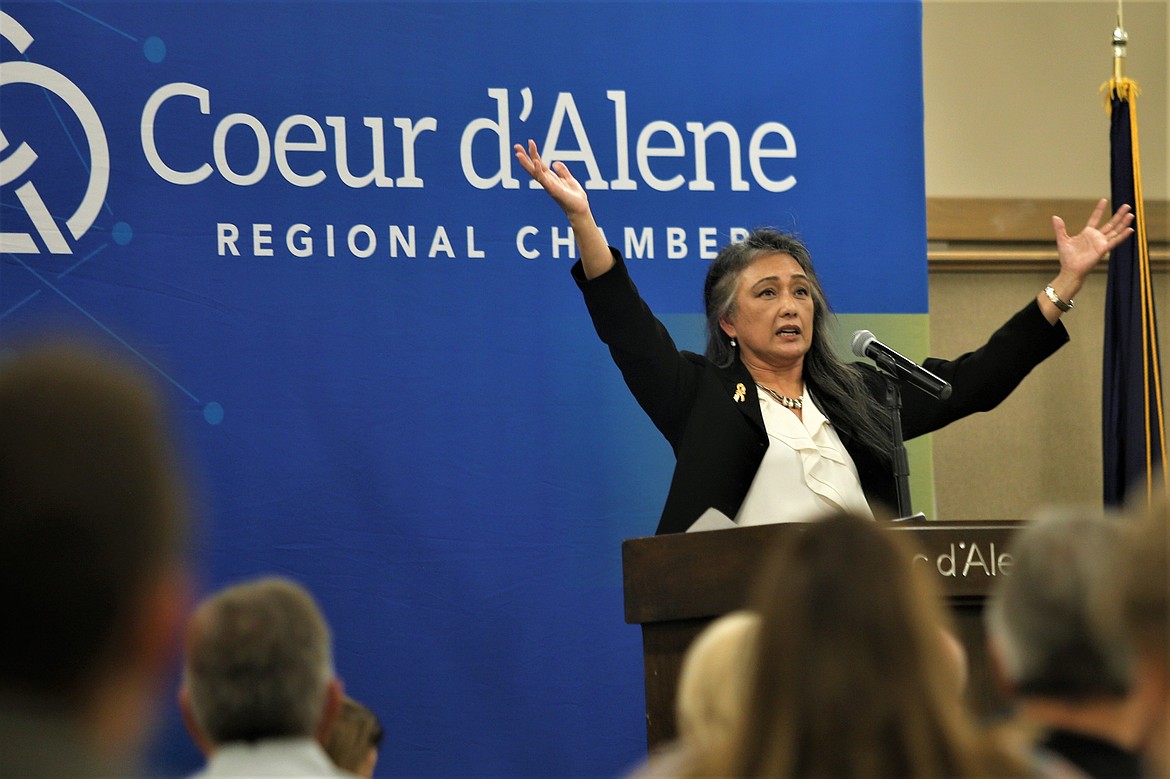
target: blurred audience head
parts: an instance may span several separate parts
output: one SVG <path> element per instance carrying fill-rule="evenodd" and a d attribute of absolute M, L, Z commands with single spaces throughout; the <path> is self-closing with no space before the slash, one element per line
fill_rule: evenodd
<path fill-rule="evenodd" d="M 1170 501 L 1167 497 L 1167 487 L 1155 491 L 1157 497 L 1138 517 L 1126 537 L 1117 566 L 1117 578 L 1108 598 L 1104 599 L 1100 610 L 1106 630 L 1118 630 L 1131 642 L 1134 652 L 1134 694 L 1138 709 L 1149 713 L 1149 725 L 1142 734 L 1142 747 L 1152 765 L 1152 775 L 1170 775 L 1170 607 L 1170 564 Z"/>
<path fill-rule="evenodd" d="M 945 658 L 950 666 L 954 693 L 961 700 L 966 691 L 970 672 L 970 665 L 967 650 L 957 636 L 950 628 L 944 626 L 939 629 Z"/>
<path fill-rule="evenodd" d="M 1093 594 L 1105 586 L 1123 533 L 1122 520 L 1090 509 L 1050 509 L 1040 514 L 1014 537 L 1010 547 L 1013 563 L 1010 575 L 999 578 L 984 611 L 990 647 L 1013 697 L 1087 702 L 1123 698 L 1129 689 L 1129 658 L 1125 642 L 1095 629 L 1092 610 Z"/>
<path fill-rule="evenodd" d="M 370 709 L 346 695 L 342 701 L 339 712 L 324 744 L 325 751 L 336 766 L 350 772 L 368 779 L 372 778 L 384 734 L 384 730 L 377 717 Z"/>
<path fill-rule="evenodd" d="M 149 382 L 136 370 L 91 346 L 61 342 L 24 347 L 0 358 L 0 586 L 5 595 L 3 611 L 4 640 L 0 642 L 0 697 L 21 711 L 74 722 L 85 734 L 91 749 L 114 761 L 130 761 L 140 747 L 175 655 L 189 598 L 186 552 L 188 517 L 175 453 L 160 400 Z M 12 760 L 11 748 L 0 749 Z"/>
<path fill-rule="evenodd" d="M 1167 562 L 1170 539 L 1170 502 L 1164 490 L 1159 490 L 1151 506 L 1138 517 L 1126 536 L 1117 570 L 1120 585 L 1117 589 L 1120 602 L 1117 606 L 1118 621 L 1113 623 L 1129 636 L 1138 652 L 1148 659 L 1164 660 L 1170 652 L 1170 620 L 1168 616 L 1168 598 L 1170 594 L 1170 572 Z"/>
<path fill-rule="evenodd" d="M 750 675 L 755 669 L 754 649 L 759 627 L 759 616 L 749 611 L 736 611 L 714 620 L 701 632 L 688 649 L 681 668 L 676 699 L 676 719 L 680 739 L 687 747 L 702 751 L 709 749 L 711 744 L 725 741 L 737 728 L 747 705 Z"/>
<path fill-rule="evenodd" d="M 749 709 L 728 749 L 700 759 L 697 774 L 771 776 L 921 777 L 1003 775 L 1015 767 L 987 751 L 963 710 L 957 694 L 959 674 L 954 652 L 944 637 L 946 621 L 940 598 L 929 579 L 916 568 L 902 538 L 871 521 L 839 513 L 786 534 L 764 567 L 755 604 L 761 619 Z"/>
<path fill-rule="evenodd" d="M 285 578 L 268 577 L 228 587 L 199 604 L 187 627 L 183 685 L 179 695 L 186 722 L 197 744 L 208 755 L 227 743 L 264 741 L 269 739 L 313 737 L 323 744 L 341 702 L 341 686 L 333 671 L 330 631 L 313 597 L 301 586 Z"/>

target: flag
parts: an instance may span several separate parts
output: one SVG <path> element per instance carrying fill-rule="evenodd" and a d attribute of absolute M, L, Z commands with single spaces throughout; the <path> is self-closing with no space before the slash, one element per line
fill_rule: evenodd
<path fill-rule="evenodd" d="M 1157 481 L 1166 482 L 1166 436 L 1154 299 L 1144 207 L 1142 198 L 1136 105 L 1137 87 L 1132 80 L 1116 77 L 1107 84 L 1111 120 L 1111 192 L 1114 211 L 1123 204 L 1131 204 L 1134 214 L 1134 234 L 1112 249 L 1108 269 L 1104 336 L 1103 431 L 1104 501 L 1107 506 L 1122 506 L 1131 487 L 1141 486 L 1146 496 L 1130 495 L 1129 499 L 1149 504 Z"/>

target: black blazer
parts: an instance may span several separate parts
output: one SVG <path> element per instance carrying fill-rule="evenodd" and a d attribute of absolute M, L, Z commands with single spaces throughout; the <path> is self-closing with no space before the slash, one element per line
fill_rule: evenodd
<path fill-rule="evenodd" d="M 572 269 L 599 337 L 607 346 L 636 400 L 673 448 L 677 463 L 657 534 L 683 532 L 710 506 L 734 519 L 769 445 L 754 381 L 738 359 L 728 368 L 719 368 L 702 355 L 678 350 L 669 334 L 640 297 L 617 250 L 611 248 L 616 264 L 609 272 L 587 281 L 579 262 Z M 923 365 L 953 385 L 953 393 L 947 401 L 938 401 L 911 387 L 903 392 L 902 425 L 905 439 L 936 430 L 973 412 L 989 410 L 1006 398 L 1032 368 L 1069 340 L 1063 324 L 1050 325 L 1034 300 L 999 329 L 983 347 L 951 361 L 928 359 Z M 896 488 L 890 462 L 857 443 L 843 424 L 836 429 L 857 468 L 863 489 L 870 501 L 895 506 Z M 884 377 L 869 365 L 855 363 L 875 397 L 885 397 Z M 741 402 L 734 399 L 740 384 L 746 393 Z"/>

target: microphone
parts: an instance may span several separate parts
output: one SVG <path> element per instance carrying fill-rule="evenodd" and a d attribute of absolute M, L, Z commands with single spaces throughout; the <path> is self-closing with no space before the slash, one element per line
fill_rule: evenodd
<path fill-rule="evenodd" d="M 952 393 L 952 388 L 949 383 L 882 343 L 869 330 L 858 330 L 853 335 L 851 342 L 852 352 L 859 357 L 867 357 L 871 359 L 887 372 L 937 399 L 946 400 Z"/>

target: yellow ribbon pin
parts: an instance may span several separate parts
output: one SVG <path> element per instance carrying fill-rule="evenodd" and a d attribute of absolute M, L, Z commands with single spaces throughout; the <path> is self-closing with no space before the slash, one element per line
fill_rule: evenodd
<path fill-rule="evenodd" d="M 732 399 L 736 402 L 744 402 L 746 395 L 746 389 L 744 383 L 738 383 L 736 386 L 736 391 Z"/>

